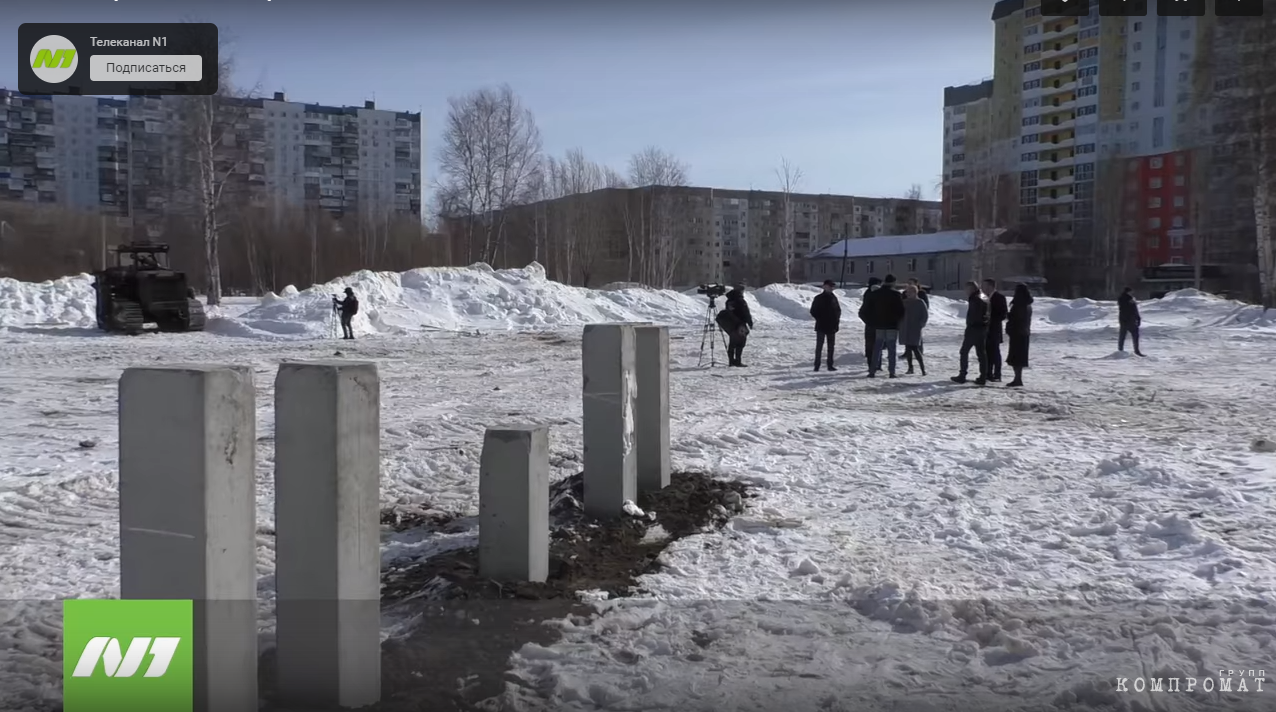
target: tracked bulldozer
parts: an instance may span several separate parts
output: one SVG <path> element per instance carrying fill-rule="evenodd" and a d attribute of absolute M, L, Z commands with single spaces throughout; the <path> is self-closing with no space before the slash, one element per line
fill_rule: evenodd
<path fill-rule="evenodd" d="M 202 331 L 205 326 L 205 311 L 189 286 L 185 273 L 170 269 L 168 257 L 169 246 L 161 243 L 135 242 L 113 248 L 114 264 L 94 274 L 96 297 L 96 317 L 98 329 L 112 333 L 138 334 L 152 324 L 160 331 L 171 332 Z"/>

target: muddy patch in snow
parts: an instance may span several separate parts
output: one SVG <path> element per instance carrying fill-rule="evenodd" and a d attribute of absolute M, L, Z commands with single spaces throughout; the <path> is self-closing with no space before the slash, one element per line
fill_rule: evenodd
<path fill-rule="evenodd" d="M 619 521 L 602 522 L 586 517 L 583 511 L 583 477 L 579 474 L 551 484 L 550 576 L 545 583 L 498 583 L 479 576 L 477 547 L 451 549 L 425 559 L 397 562 L 383 568 L 383 610 L 394 618 L 409 621 L 410 633 L 385 642 L 382 649 L 383 701 L 372 710 L 478 710 L 482 701 L 502 693 L 511 654 L 529 643 L 550 646 L 561 638 L 561 627 L 546 625 L 546 621 L 593 614 L 585 599 L 628 596 L 640 591 L 637 577 L 659 570 L 659 556 L 674 540 L 723 527 L 731 516 L 743 510 L 750 493 L 746 483 L 718 479 L 701 472 L 674 472 L 670 486 L 660 492 L 642 496 Z M 422 530 L 443 535 L 477 525 L 476 518 L 431 511 L 419 513 L 386 510 L 381 522 L 397 531 Z"/>

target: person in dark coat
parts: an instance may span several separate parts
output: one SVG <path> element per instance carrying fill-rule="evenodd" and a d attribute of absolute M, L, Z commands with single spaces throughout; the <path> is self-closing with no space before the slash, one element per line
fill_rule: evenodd
<path fill-rule="evenodd" d="M 834 360 L 835 337 L 840 328 L 841 308 L 834 290 L 836 283 L 830 279 L 823 282 L 823 291 L 813 298 L 810 309 L 810 314 L 815 319 L 816 344 L 814 370 L 819 372 L 821 355 L 827 343 L 827 367 L 829 371 L 837 371 Z"/>
<path fill-rule="evenodd" d="M 873 277 L 868 280 L 866 289 L 863 294 L 858 316 L 864 324 L 864 354 L 866 363 L 871 367 L 873 350 L 876 340 L 876 330 L 870 323 L 867 317 L 868 304 L 870 303 L 873 293 L 880 289 L 881 281 L 878 277 Z"/>
<path fill-rule="evenodd" d="M 1141 317 L 1137 302 L 1132 293 L 1132 288 L 1126 286 L 1118 299 L 1119 338 L 1118 343 L 1118 350 L 1123 352 L 1127 334 L 1131 337 L 1134 353 L 1139 356 L 1144 356 L 1140 349 L 1140 337 Z"/>
<path fill-rule="evenodd" d="M 907 285 L 915 288 L 919 299 L 924 303 L 927 309 L 927 314 L 929 311 L 929 297 L 928 290 L 925 289 L 917 278 L 908 278 Z M 914 355 L 919 355 L 922 353 L 924 344 L 920 342 L 910 349 L 905 343 L 905 350 L 904 355 L 908 365 L 908 369 L 907 373 L 912 373 L 914 368 Z M 904 344 L 903 340 L 901 335 L 901 344 Z"/>
<path fill-rule="evenodd" d="M 729 315 L 729 319 L 719 321 L 719 326 L 727 332 L 728 340 L 728 366 L 743 367 L 742 359 L 742 353 L 747 343 L 748 336 L 754 325 L 750 310 L 745 297 L 745 287 L 744 283 L 738 283 L 732 290 L 725 295 L 725 307 L 723 311 Z M 729 328 L 723 325 L 724 321 L 728 322 Z"/>
<path fill-rule="evenodd" d="M 875 338 L 868 377 L 875 377 L 882 367 L 882 350 L 888 350 L 888 371 L 891 378 L 896 378 L 897 349 L 899 325 L 904 316 L 904 307 L 902 294 L 895 288 L 895 278 L 891 275 L 887 275 L 880 286 L 866 294 L 865 303 L 861 308 L 861 318 L 875 329 Z"/>
<path fill-rule="evenodd" d="M 1018 388 L 1023 386 L 1022 372 L 1029 367 L 1029 353 L 1033 298 L 1026 284 L 1021 283 L 1016 285 L 1012 300 L 1009 307 L 1006 325 L 1006 333 L 1009 343 L 1006 364 L 1012 367 L 1015 377 L 1006 387 Z"/>
<path fill-rule="evenodd" d="M 979 377 L 975 379 L 975 383 L 981 386 L 986 384 L 988 367 L 986 349 L 986 345 L 989 317 L 988 305 L 983 300 L 980 286 L 972 281 L 967 284 L 967 308 L 964 337 L 960 352 L 960 373 L 951 380 L 956 383 L 967 383 L 970 350 L 975 350 L 979 368 Z"/>
<path fill-rule="evenodd" d="M 907 374 L 912 374 L 914 370 L 913 363 L 915 359 L 922 376 L 926 375 L 923 356 L 921 352 L 922 332 L 928 321 L 928 306 L 926 301 L 921 298 L 918 287 L 911 283 L 905 288 L 904 309 L 904 315 L 900 322 L 899 341 L 904 347 L 904 354 L 908 364 Z"/>
<path fill-rule="evenodd" d="M 1001 381 L 1001 368 L 1003 362 L 1001 348 L 1004 338 L 1004 330 L 1003 326 L 1008 315 L 1007 298 L 997 290 L 997 282 L 993 279 L 984 279 L 982 283 L 983 292 L 987 297 L 989 315 L 986 348 L 988 364 L 987 380 L 995 382 Z"/>
<path fill-rule="evenodd" d="M 359 302 L 352 289 L 348 287 L 344 290 L 345 296 L 343 300 L 333 296 L 333 309 L 338 311 L 344 339 L 351 340 L 355 339 L 352 327 L 352 319 L 359 311 Z"/>

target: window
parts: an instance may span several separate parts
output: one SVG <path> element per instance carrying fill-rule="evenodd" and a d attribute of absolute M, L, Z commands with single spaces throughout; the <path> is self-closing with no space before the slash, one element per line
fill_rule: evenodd
<path fill-rule="evenodd" d="M 1023 102 L 1023 108 L 1027 109 L 1039 107 L 1041 104 L 1041 97 L 1034 98 L 1028 99 Z"/>
<path fill-rule="evenodd" d="M 1136 101 L 1131 104 L 1131 110 L 1133 111 L 1137 111 L 1139 110 L 1141 105 L 1140 102 Z"/>
<path fill-rule="evenodd" d="M 1159 237 L 1154 235 L 1147 238 L 1147 244 L 1148 248 L 1153 249 L 1159 248 Z"/>
<path fill-rule="evenodd" d="M 1029 90 L 1041 87 L 1041 80 L 1031 80 L 1023 83 L 1023 90 Z"/>
<path fill-rule="evenodd" d="M 954 162 L 963 162 L 965 157 L 963 153 L 956 153 L 951 155 L 951 160 Z"/>
<path fill-rule="evenodd" d="M 1040 52 L 1042 49 L 1042 43 L 1035 43 L 1024 46 L 1024 53 L 1028 54 Z"/>
<path fill-rule="evenodd" d="M 1182 175 L 1177 175 L 1179 176 L 1175 176 L 1174 181 L 1175 186 L 1181 187 L 1185 186 L 1186 182 L 1186 177 Z"/>
<path fill-rule="evenodd" d="M 1178 256 L 1171 256 L 1168 264 L 1175 265 L 1180 265 L 1184 264 L 1182 257 Z"/>
<path fill-rule="evenodd" d="M 1021 154 L 1021 162 L 1032 162 L 1038 160 L 1038 154 L 1035 152 L 1029 152 Z"/>
<path fill-rule="evenodd" d="M 959 137 L 952 140 L 952 146 L 955 147 L 964 146 L 964 137 Z"/>
<path fill-rule="evenodd" d="M 1186 160 L 1184 154 L 1176 154 L 1174 161 L 1176 167 L 1181 167 L 1185 166 Z"/>
<path fill-rule="evenodd" d="M 1177 208 L 1181 208 L 1185 206 L 1185 196 L 1175 196 L 1173 199 L 1173 205 Z"/>
<path fill-rule="evenodd" d="M 911 273 L 916 271 L 917 267 L 917 262 L 916 258 L 909 258 L 906 263 L 906 270 Z"/>
<path fill-rule="evenodd" d="M 1137 32 L 1141 31 L 1143 22 L 1135 22 L 1134 24 L 1133 31 Z"/>
<path fill-rule="evenodd" d="M 1140 51 L 1142 48 L 1142 42 L 1135 42 L 1133 45 L 1133 51 Z M 1135 71 L 1139 71 L 1137 70 L 1139 63 L 1135 63 Z"/>
<path fill-rule="evenodd" d="M 1025 9 L 1024 16 L 1026 20 L 1026 18 L 1039 16 L 1041 12 L 1040 6 L 1036 6 Z"/>
<path fill-rule="evenodd" d="M 1136 81 L 1131 83 L 1131 91 L 1139 91 L 1141 87 L 1141 83 Z"/>
<path fill-rule="evenodd" d="M 855 274 L 855 261 L 850 261 L 847 265 L 847 274 Z"/>
<path fill-rule="evenodd" d="M 1041 70 L 1042 66 L 1040 61 L 1025 63 L 1023 71 L 1028 72 L 1037 71 Z"/>
<path fill-rule="evenodd" d="M 875 263 L 872 259 L 866 262 L 866 273 L 870 274 L 874 273 L 875 269 Z"/>
<path fill-rule="evenodd" d="M 1036 202 L 1038 193 L 1036 188 L 1029 188 L 1027 189 L 1021 189 L 1021 197 L 1020 202 L 1023 204 L 1034 203 Z"/>
<path fill-rule="evenodd" d="M 1021 144 L 1037 143 L 1039 139 L 1039 135 L 1034 133 L 1035 134 L 1027 134 L 1021 137 Z"/>
<path fill-rule="evenodd" d="M 1094 86 L 1085 86 L 1087 87 L 1082 87 L 1077 90 L 1077 97 L 1089 96 L 1093 96 L 1097 94 L 1098 88 Z"/>
<path fill-rule="evenodd" d="M 1024 36 L 1031 36 L 1039 34 L 1040 30 L 1040 25 L 1032 25 L 1024 28 Z"/>
<path fill-rule="evenodd" d="M 1189 72 L 1184 71 L 1179 73 L 1178 78 L 1179 82 L 1185 82 L 1189 80 Z"/>
<path fill-rule="evenodd" d="M 1097 113 L 1097 105 L 1091 105 L 1089 106 L 1079 107 L 1076 112 L 1077 116 L 1082 116 L 1093 115 Z"/>
<path fill-rule="evenodd" d="M 1082 163 L 1076 165 L 1075 172 L 1076 180 L 1081 181 L 1093 180 L 1095 173 L 1095 163 Z"/>
<path fill-rule="evenodd" d="M 1082 144 L 1077 146 L 1075 153 L 1078 154 L 1083 154 L 1094 153 L 1096 148 L 1095 144 L 1091 143 L 1089 144 Z"/>
<path fill-rule="evenodd" d="M 1172 227 L 1177 228 L 1182 228 L 1184 224 L 1184 218 L 1181 216 L 1175 216 L 1172 220 Z"/>
<path fill-rule="evenodd" d="M 1040 122 L 1040 116 L 1031 116 L 1029 117 L 1025 117 L 1022 121 L 1022 126 L 1038 125 Z"/>
<path fill-rule="evenodd" d="M 1091 66 L 1083 68 L 1078 71 L 1078 77 L 1092 77 L 1097 76 L 1098 72 L 1098 66 Z"/>
<path fill-rule="evenodd" d="M 1099 54 L 1099 48 L 1095 47 L 1083 49 L 1078 54 L 1079 59 L 1097 58 Z"/>
<path fill-rule="evenodd" d="M 1153 209 L 1162 207 L 1162 199 L 1158 196 L 1153 196 L 1148 199 L 1147 207 Z"/>
<path fill-rule="evenodd" d="M 1159 229 L 1161 226 L 1161 219 L 1158 217 L 1153 217 L 1148 220 L 1148 229 Z"/>
<path fill-rule="evenodd" d="M 1163 166 L 1163 159 L 1160 157 L 1154 157 L 1149 160 L 1149 167 L 1153 169 L 1161 169 Z"/>
<path fill-rule="evenodd" d="M 965 129 L 966 124 L 963 120 L 962 122 L 957 122 L 952 125 L 952 129 L 956 131 Z"/>
<path fill-rule="evenodd" d="M 927 270 L 932 271 L 936 270 L 936 258 L 931 257 L 927 259 Z"/>
<path fill-rule="evenodd" d="M 1162 179 L 1158 177 L 1154 177 L 1149 179 L 1148 188 L 1154 190 L 1162 188 Z"/>
<path fill-rule="evenodd" d="M 964 177 L 966 173 L 964 169 L 955 169 L 951 171 L 951 178 L 957 178 Z"/>

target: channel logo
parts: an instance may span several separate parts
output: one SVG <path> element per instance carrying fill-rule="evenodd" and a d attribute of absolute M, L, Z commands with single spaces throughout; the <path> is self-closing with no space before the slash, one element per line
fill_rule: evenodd
<path fill-rule="evenodd" d="M 78 67 L 78 52 L 71 41 L 59 35 L 48 35 L 36 42 L 31 50 L 30 59 L 32 70 L 41 81 L 52 84 L 62 83 L 70 79 Z"/>

